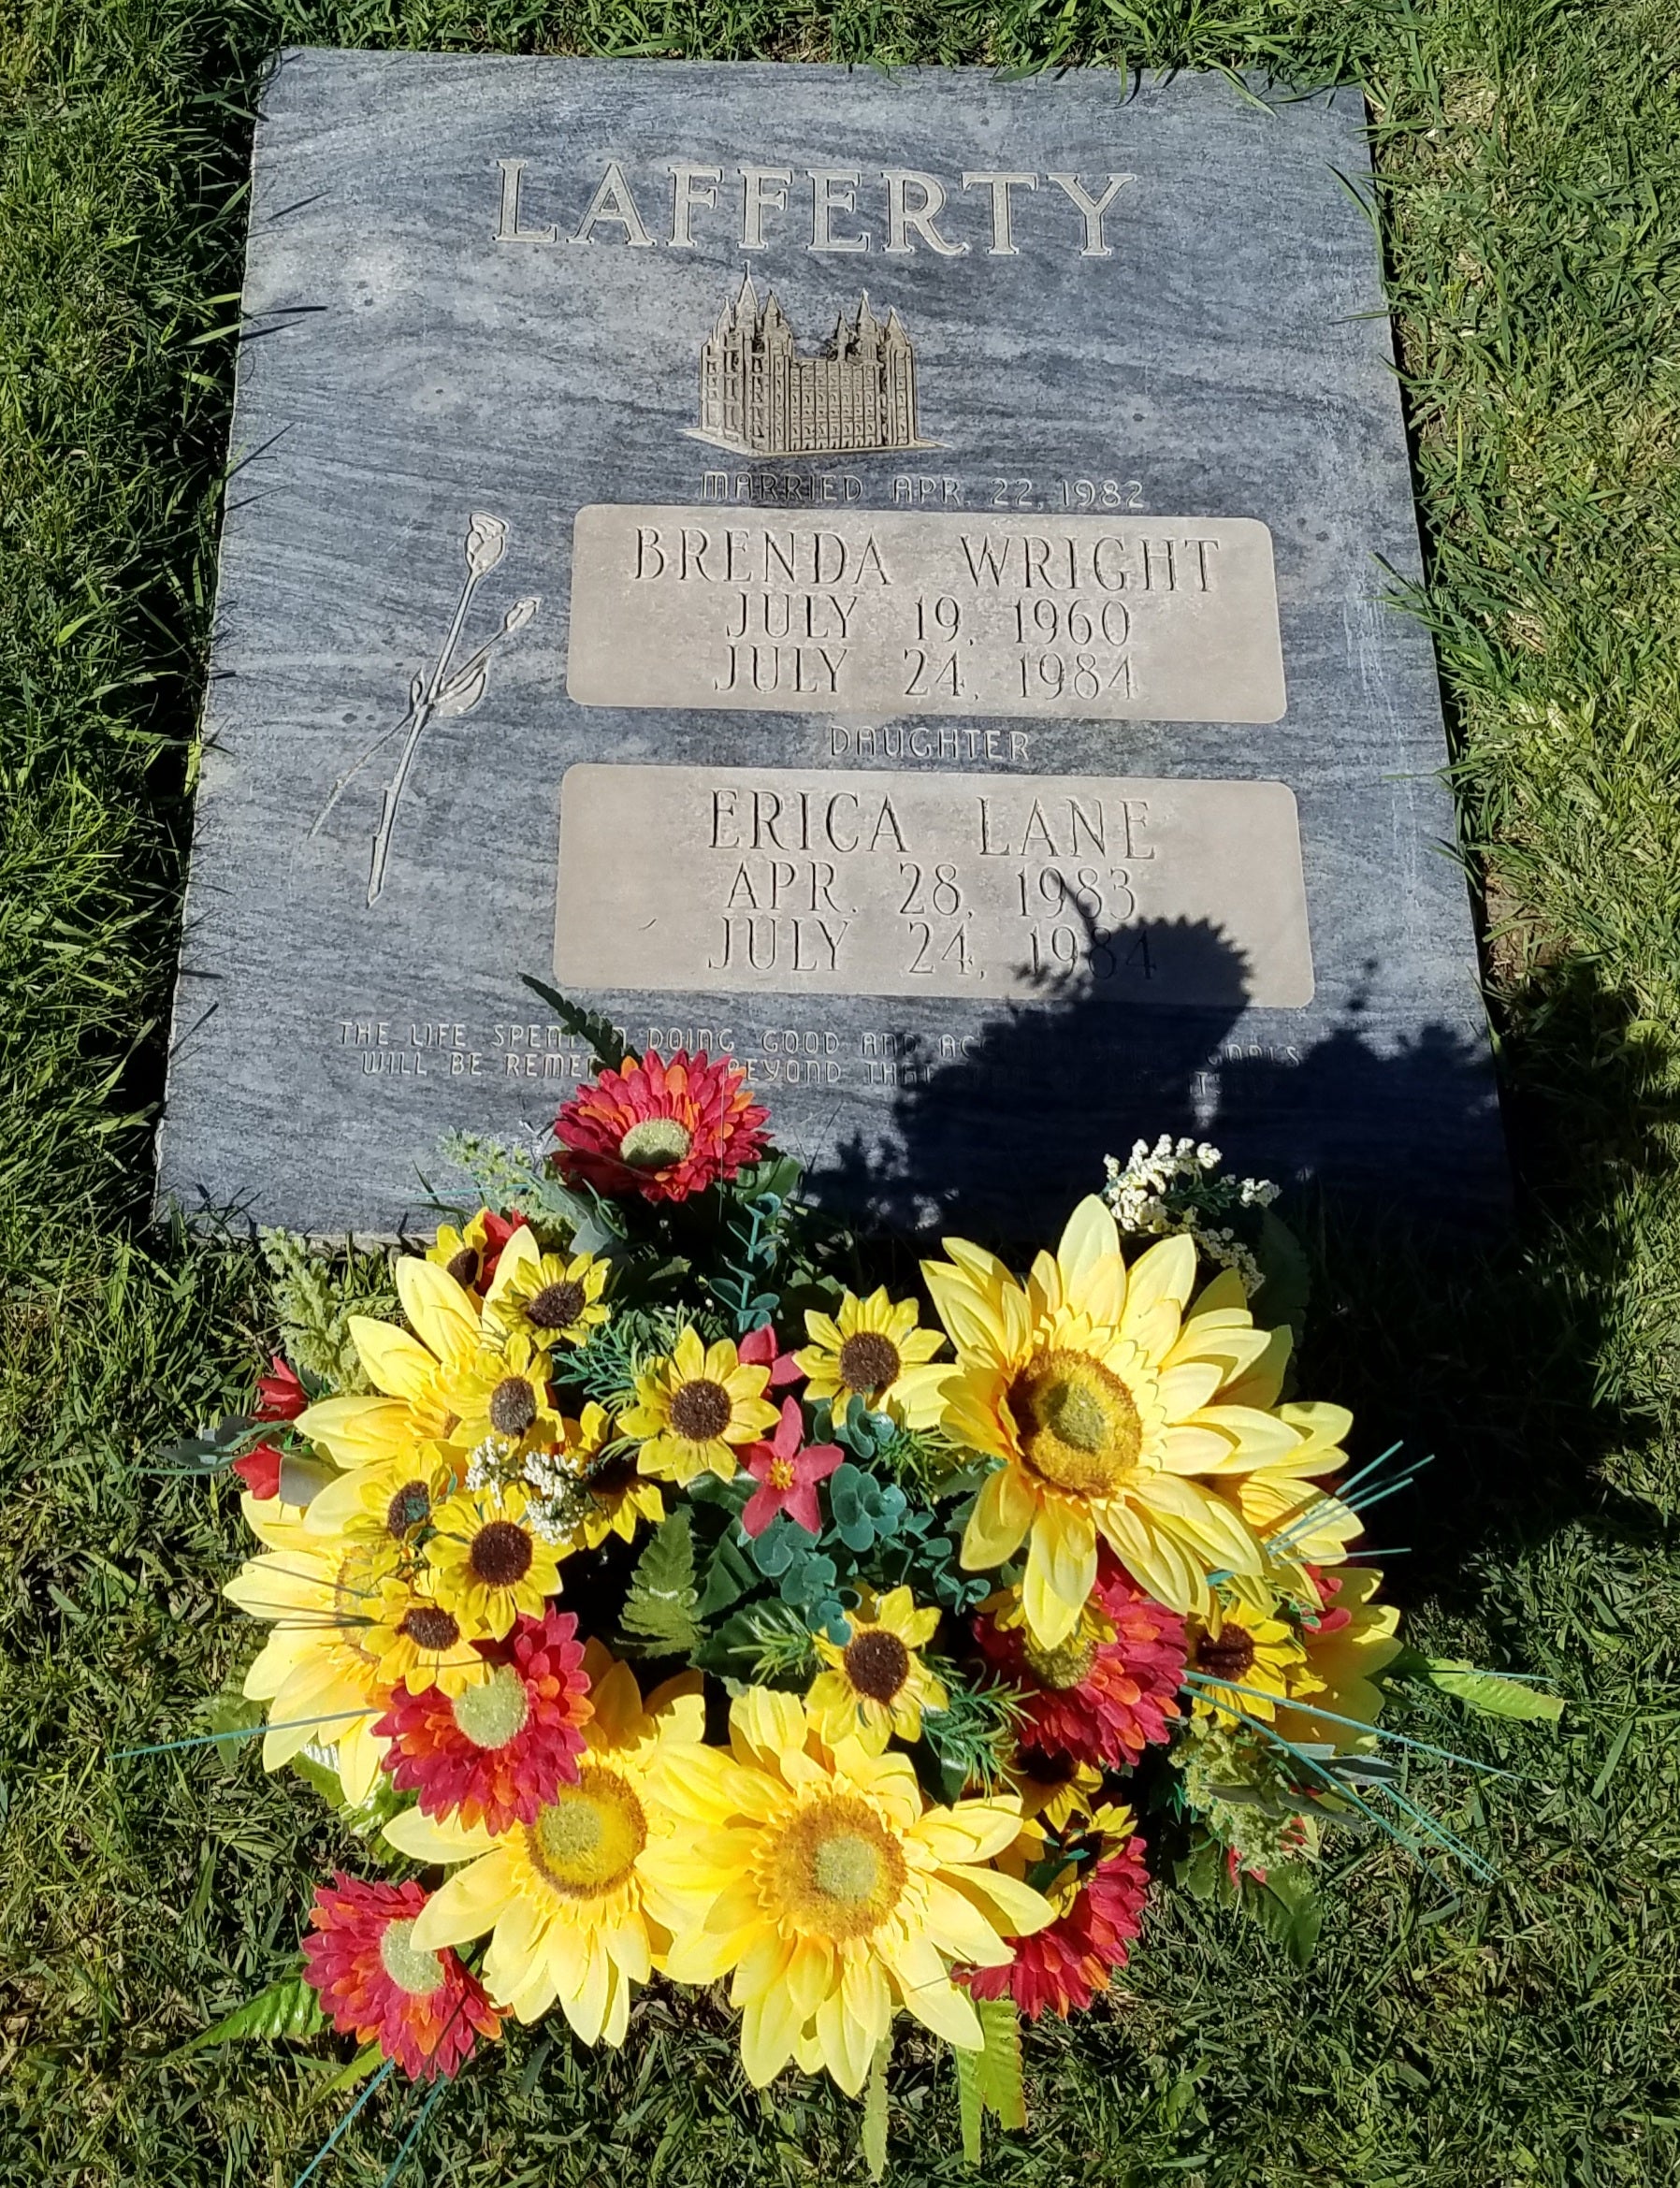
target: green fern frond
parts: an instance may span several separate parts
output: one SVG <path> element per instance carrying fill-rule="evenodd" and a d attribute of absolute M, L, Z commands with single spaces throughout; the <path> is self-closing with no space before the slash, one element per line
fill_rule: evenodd
<path fill-rule="evenodd" d="M 656 1529 L 636 1562 L 621 1616 L 621 1646 L 646 1655 L 689 1654 L 704 1636 L 704 1629 L 693 1613 L 697 1599 L 695 1558 L 689 1513 L 680 1506 Z"/>

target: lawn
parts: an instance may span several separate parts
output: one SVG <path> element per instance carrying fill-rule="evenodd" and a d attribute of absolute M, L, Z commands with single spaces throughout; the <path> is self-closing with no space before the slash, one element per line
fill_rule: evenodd
<path fill-rule="evenodd" d="M 1492 1889 L 1358 1842 L 1334 1855 L 1339 1908 L 1304 1975 L 1234 1916 L 1180 1905 L 1156 1919 L 1110 2007 L 1029 2039 L 1030 2129 L 991 2148 L 994 2181 L 1415 2188 L 1680 2180 L 1680 16 L 1670 0 L 841 0 L 832 7 L 730 0 L 0 0 L 0 1557 L 5 1573 L 0 1746 L 0 2183 L 290 2184 L 342 2111 L 327 2047 L 170 2053 L 284 1966 L 316 1873 L 347 1854 L 319 1809 L 239 1750 L 113 1762 L 112 1749 L 187 1734 L 250 1639 L 216 1591 L 239 1551 L 233 1495 L 147 1471 L 159 1442 L 244 1399 L 267 1308 L 253 1254 L 146 1226 L 150 1152 L 179 920 L 230 386 L 251 110 L 265 53 L 282 41 L 736 57 L 1261 66 L 1293 81 L 1360 80 L 1369 98 L 1467 862 L 1477 895 L 1520 1199 L 1514 1234 L 1478 1254 L 1409 1222 L 1309 1210 L 1319 1287 L 1306 1380 L 1358 1409 L 1367 1456 L 1399 1436 L 1437 1460 L 1384 1523 L 1399 1596 L 1426 1646 L 1557 1679 L 1570 1704 L 1562 1732 L 1494 1728 L 1441 1705 L 1439 1738 L 1517 1771 L 1513 1782 L 1429 1774 L 1427 1796 L 1499 1870 Z M 471 2183 L 824 2183 L 862 2177 L 852 2109 L 823 2091 L 747 2090 L 721 2012 L 655 1992 L 617 2057 L 519 2031 L 438 2106 L 410 2179 Z M 893 2181 L 963 2181 L 949 2070 L 911 2043 L 893 2067 Z M 377 2188 L 414 2113 L 411 2097 L 380 2095 L 316 2177 Z M 1115 1147 L 1155 1124 L 1118 1108 Z"/>

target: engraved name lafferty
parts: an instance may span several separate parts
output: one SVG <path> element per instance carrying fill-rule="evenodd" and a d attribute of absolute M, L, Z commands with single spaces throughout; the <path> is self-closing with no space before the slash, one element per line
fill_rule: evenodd
<path fill-rule="evenodd" d="M 577 989 L 965 997 L 979 1004 L 1064 993 L 1130 1005 L 1306 1007 L 1314 991 L 1295 800 L 1286 785 L 1261 781 L 1029 776 L 576 764 L 563 777 L 555 951 L 556 978 Z"/>
<path fill-rule="evenodd" d="M 910 714 L 1269 722 L 1283 715 L 1285 699 L 1270 532 L 1254 519 L 974 516 L 889 510 L 737 519 L 705 508 L 592 503 L 574 519 L 568 694 L 582 704 L 717 708 L 897 716 Z"/>

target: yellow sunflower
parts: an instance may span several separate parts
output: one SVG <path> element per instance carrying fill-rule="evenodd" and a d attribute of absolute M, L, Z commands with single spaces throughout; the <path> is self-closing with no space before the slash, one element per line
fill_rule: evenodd
<path fill-rule="evenodd" d="M 467 1636 L 455 1614 L 437 1601 L 435 1575 L 428 1568 L 386 1577 L 371 1608 L 372 1623 L 362 1639 L 366 1649 L 377 1658 L 379 1681 L 388 1688 L 403 1684 L 411 1693 L 422 1693 L 435 1686 L 453 1698 L 487 1680 L 490 1666 Z"/>
<path fill-rule="evenodd" d="M 1094 1862 L 1110 1854 L 1135 1833 L 1136 1817 L 1128 1806 L 1100 1800 L 1100 1773 L 1091 1773 L 1097 1781 L 1099 1796 L 1091 1802 L 1065 1805 L 1056 1814 L 1050 1807 L 1024 1811 L 1018 1837 L 997 1856 L 998 1865 L 1011 1876 L 1023 1877 L 1059 1856 L 1059 1841 L 1074 1836 L 1085 1842 L 1089 1857 L 1085 1862 L 1065 1862 L 1041 1887 L 1059 1918 L 1070 1913 L 1082 1884 L 1088 1881 Z"/>
<path fill-rule="evenodd" d="M 734 1343 L 725 1339 L 707 1347 L 692 1328 L 684 1329 L 669 1357 L 657 1358 L 638 1378 L 635 1403 L 619 1417 L 618 1427 L 623 1434 L 642 1441 L 638 1471 L 684 1485 L 708 1471 L 728 1480 L 738 1470 L 734 1447 L 755 1442 L 778 1420 L 778 1410 L 764 1398 L 770 1367 L 742 1364 Z"/>
<path fill-rule="evenodd" d="M 466 1863 L 434 1893 L 414 1926 L 413 1944 L 432 1952 L 493 1932 L 481 1972 L 491 1994 L 527 2023 L 537 2020 L 557 2001 L 584 2042 L 622 2043 L 633 1986 L 644 1981 L 669 1939 L 665 1929 L 649 1916 L 644 1876 L 650 1859 L 668 1840 L 673 1823 L 653 1788 L 660 1758 L 699 1741 L 704 1726 L 700 1674 L 687 1674 L 643 1700 L 632 1674 L 592 1641 L 586 1657 L 593 1708 L 576 1785 L 563 1785 L 532 1824 L 516 1823 L 500 1835 L 408 1811 L 384 1827 L 391 1844 L 418 1862 Z"/>
<path fill-rule="evenodd" d="M 1296 1745 L 1325 1743 L 1347 1751 L 1375 1744 L 1350 1726 L 1314 1716 L 1314 1705 L 1374 1727 L 1386 1696 L 1375 1676 L 1400 1653 L 1398 1611 L 1372 1600 L 1383 1580 L 1380 1571 L 1349 1566 L 1326 1579 L 1319 1625 L 1304 1627 L 1299 1637 L 1305 1659 L 1304 1672 L 1292 1688 L 1290 1703 L 1277 1710 L 1278 1732 Z"/>
<path fill-rule="evenodd" d="M 1004 1937 L 1032 1933 L 1052 1919 L 1049 1903 L 1023 1883 L 984 1864 L 1017 1835 L 1021 1810 L 1013 1796 L 927 1807 L 907 1756 L 868 1754 L 856 1739 L 827 1749 L 818 1727 L 797 1697 L 756 1687 L 731 1703 L 730 1748 L 672 1747 L 656 1781 L 677 1831 L 644 1859 L 654 1909 L 674 1935 L 665 1964 L 674 1980 L 704 1984 L 732 1971 L 731 2003 L 742 2010 L 741 2052 L 749 2081 L 762 2088 L 792 2058 L 809 2071 L 824 2065 L 845 2092 L 856 2095 L 900 2006 L 960 2049 L 980 2049 L 982 2035 L 971 2000 L 949 1978 L 952 1964 L 1005 1965 L 1013 1955 Z"/>
<path fill-rule="evenodd" d="M 878 1598 L 864 1586 L 857 1610 L 847 1615 L 848 1639 L 840 1645 L 818 1634 L 814 1643 L 827 1669 L 818 1674 L 807 1692 L 806 1705 L 831 1746 L 846 1737 L 856 1738 L 869 1754 L 881 1754 L 893 1735 L 910 1744 L 920 1738 L 922 1712 L 943 1712 L 949 1703 L 947 1689 L 917 1653 L 935 1632 L 940 1616 L 937 1607 L 916 1609 L 909 1587 L 900 1587 Z"/>
<path fill-rule="evenodd" d="M 423 1553 L 433 1573 L 436 1603 L 456 1616 L 467 1639 L 506 1637 L 519 1614 L 542 1616 L 546 1599 L 560 1592 L 558 1550 L 535 1532 L 527 1520 L 528 1493 L 520 1484 L 513 1483 L 457 1492 L 438 1510 Z"/>
<path fill-rule="evenodd" d="M 395 1281 L 404 1313 L 413 1333 L 369 1317 L 352 1316 L 349 1326 L 364 1370 L 379 1396 L 338 1396 L 315 1401 L 297 1420 L 297 1430 L 326 1450 L 340 1468 L 355 1468 L 388 1457 L 403 1459 L 423 1444 L 449 1442 L 457 1414 L 447 1395 L 451 1382 L 464 1372 L 481 1345 L 477 1300 L 441 1268 L 418 1256 L 403 1256 L 395 1264 Z"/>
<path fill-rule="evenodd" d="M 1074 1761 L 1065 1756 L 1048 1757 L 1035 1752 L 1032 1771 L 1011 1771 L 1008 1782 L 1021 1798 L 1023 1833 L 1036 1827 L 1041 1838 L 1045 1830 L 1063 1831 L 1078 1819 L 1090 1819 L 1098 1812 L 1104 1783 L 1103 1772 L 1093 1764 Z"/>
<path fill-rule="evenodd" d="M 587 1493 L 587 1503 L 567 1544 L 568 1550 L 594 1550 L 612 1534 L 631 1542 L 641 1522 L 658 1526 L 665 1516 L 664 1500 L 657 1484 L 638 1471 L 636 1452 L 618 1436 L 614 1422 L 600 1405 L 589 1401 L 577 1420 L 566 1419 L 564 1448 L 552 1456 Z"/>
<path fill-rule="evenodd" d="M 335 1543 L 308 1535 L 297 1514 L 287 1515 L 276 1500 L 263 1504 L 248 1496 L 241 1499 L 241 1513 L 268 1551 L 248 1560 L 222 1591 L 250 1616 L 274 1623 L 274 1632 L 245 1675 L 244 1696 L 268 1703 L 270 1728 L 263 1743 L 264 1768 L 273 1772 L 311 1744 L 332 1749 L 347 1800 L 359 1804 L 371 1791 L 386 1743 L 372 1738 L 371 1727 L 385 1709 L 388 1688 L 369 1640 L 392 1554 L 375 1544 Z"/>
<path fill-rule="evenodd" d="M 1354 1421 L 1347 1408 L 1321 1401 L 1279 1402 L 1293 1345 L 1292 1332 L 1284 1326 L 1267 1333 L 1266 1350 L 1242 1368 L 1238 1355 L 1250 1340 L 1240 1336 L 1230 1353 L 1236 1377 L 1222 1393 L 1222 1402 L 1270 1412 L 1299 1435 L 1296 1444 L 1251 1471 L 1224 1474 L 1209 1485 L 1235 1508 L 1267 1546 L 1269 1565 L 1266 1579 L 1310 1606 L 1317 1600 L 1305 1565 L 1340 1563 L 1364 1527 L 1357 1514 L 1319 1485 L 1324 1475 L 1341 1471 L 1348 1464 L 1343 1445 Z M 1196 1297 L 1190 1313 L 1206 1333 L 1204 1348 L 1210 1357 L 1217 1354 L 1220 1329 L 1243 1330 L 1250 1323 L 1240 1279 L 1234 1271 L 1224 1271 Z M 1259 1606 L 1269 1601 L 1265 1587 L 1249 1585 L 1240 1591 Z"/>
<path fill-rule="evenodd" d="M 460 1478 L 460 1456 L 441 1444 L 427 1444 L 357 1467 L 334 1478 L 315 1495 L 305 1511 L 305 1526 L 310 1533 L 387 1545 L 394 1552 L 414 1544 L 437 1507 L 451 1496 Z"/>
<path fill-rule="evenodd" d="M 928 1283 L 958 1353 L 957 1368 L 945 1382 L 944 1426 L 955 1440 L 1004 1461 L 983 1485 L 965 1532 L 962 1559 L 971 1570 L 999 1566 L 1028 1543 L 1022 1599 L 1028 1626 L 1039 1646 L 1054 1647 L 1074 1630 L 1094 1579 L 1099 1532 L 1143 1588 L 1180 1612 L 1211 1611 L 1213 1573 L 1258 1573 L 1264 1555 L 1251 1525 L 1205 1478 L 1252 1473 L 1297 1447 L 1301 1434 L 1267 1410 L 1227 1402 L 1225 1388 L 1266 1350 L 1268 1334 L 1224 1310 L 1209 1325 L 1183 1312 L 1195 1279 L 1195 1249 L 1187 1235 L 1159 1240 L 1126 1268 L 1112 1211 L 1093 1195 L 1075 1209 L 1054 1257 L 1041 1252 L 1024 1286 L 992 1254 L 963 1240 L 945 1240 L 950 1261 L 923 1265 Z"/>
<path fill-rule="evenodd" d="M 1209 1620 L 1192 1620 L 1187 1629 L 1187 1671 L 1201 1675 L 1190 1683 L 1195 1711 L 1226 1725 L 1241 1717 L 1271 1724 L 1281 1703 L 1293 1692 L 1305 1674 L 1306 1654 L 1296 1630 L 1283 1619 L 1260 1615 L 1246 1605 L 1216 1605 Z M 1229 1681 L 1229 1685 L 1206 1685 L 1204 1681 Z"/>
<path fill-rule="evenodd" d="M 563 1431 L 549 1388 L 547 1357 L 520 1331 L 504 1336 L 486 1327 L 486 1340 L 448 1384 L 448 1398 L 458 1417 L 450 1440 L 456 1448 L 471 1451 L 489 1439 L 514 1445 L 558 1443 Z"/>
<path fill-rule="evenodd" d="M 813 1343 L 794 1355 L 808 1383 L 806 1397 L 814 1402 L 829 1399 L 837 1414 L 844 1415 L 854 1394 L 872 1411 L 885 1413 L 904 1427 L 927 1428 L 937 1425 L 942 1409 L 941 1385 L 950 1368 L 928 1366 L 945 1343 L 938 1332 L 920 1328 L 915 1301 L 891 1302 L 885 1286 L 862 1299 L 847 1290 L 835 1316 L 807 1310 L 804 1322 Z"/>
<path fill-rule="evenodd" d="M 477 1286 L 485 1259 L 492 1253 L 490 1211 L 481 1209 L 461 1229 L 448 1224 L 440 1226 L 424 1258 L 444 1269 L 477 1303 Z"/>
<path fill-rule="evenodd" d="M 515 1233 L 503 1251 L 485 1302 L 485 1326 L 500 1333 L 519 1333 L 533 1346 L 545 1351 L 559 1343 L 583 1344 L 593 1329 L 607 1323 L 610 1311 L 602 1297 L 610 1271 L 607 1262 L 587 1253 L 572 1255 L 543 1252 L 532 1232 L 528 1227 Z"/>

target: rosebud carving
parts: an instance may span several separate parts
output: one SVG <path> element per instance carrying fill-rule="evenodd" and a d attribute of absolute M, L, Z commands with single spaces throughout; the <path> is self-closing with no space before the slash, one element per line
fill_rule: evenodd
<path fill-rule="evenodd" d="M 466 559 L 470 572 L 474 579 L 482 579 L 499 565 L 506 551 L 507 527 L 504 521 L 493 515 L 475 512 L 471 516 L 466 543 Z"/>

